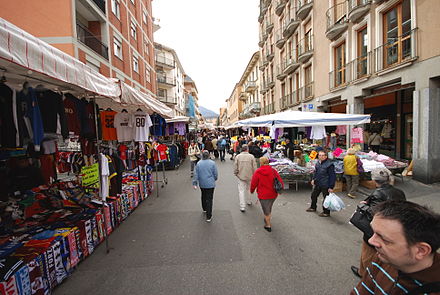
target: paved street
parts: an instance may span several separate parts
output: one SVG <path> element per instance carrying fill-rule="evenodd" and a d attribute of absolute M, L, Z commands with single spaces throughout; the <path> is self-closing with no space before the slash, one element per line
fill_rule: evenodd
<path fill-rule="evenodd" d="M 357 264 L 360 253 L 361 233 L 347 222 L 359 200 L 352 200 L 339 192 L 347 206 L 346 210 L 334 214 L 329 218 L 320 218 L 317 214 L 304 212 L 309 205 L 310 186 L 302 185 L 297 193 L 292 187 L 275 202 L 273 212 L 273 230 L 270 234 L 263 229 L 263 217 L 259 204 L 251 206 L 244 214 L 239 211 L 236 180 L 232 173 L 232 161 L 228 160 L 224 163 L 217 162 L 219 169 L 219 179 L 214 196 L 214 211 L 212 223 L 206 223 L 201 211 L 199 190 L 194 191 L 191 185 L 188 160 L 177 171 L 167 171 L 168 186 L 160 191 L 160 197 L 156 198 L 155 194 L 147 199 L 109 238 L 111 250 L 107 255 L 103 243 L 91 256 L 81 263 L 71 277 L 55 290 L 55 295 L 66 294 L 219 294 L 346 294 L 358 282 L 350 270 L 350 265 Z M 439 212 L 438 187 L 426 186 L 410 181 L 403 183 L 397 179 L 397 184 L 412 194 L 407 198 L 423 204 L 430 203 Z"/>

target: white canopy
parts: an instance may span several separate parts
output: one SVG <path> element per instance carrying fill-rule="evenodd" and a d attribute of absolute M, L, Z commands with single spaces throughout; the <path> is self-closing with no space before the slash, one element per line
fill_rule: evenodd
<path fill-rule="evenodd" d="M 356 125 L 370 122 L 370 115 L 358 114 L 348 114 L 332 113 L 312 112 L 288 111 L 283 112 L 257 117 L 239 121 L 233 124 L 237 126 L 260 127 L 269 127 L 273 126 L 278 127 L 290 127 L 313 126 L 326 126 L 349 125 Z"/>
<path fill-rule="evenodd" d="M 190 121 L 190 117 L 182 116 L 178 116 L 170 119 L 166 119 L 166 122 L 169 123 L 174 123 L 179 122 L 188 123 Z"/>
<path fill-rule="evenodd" d="M 113 98 L 117 98 L 122 94 L 119 85 L 73 57 L 39 39 L 1 18 L 0 19 L 0 57 L 1 65 L 6 64 L 6 71 L 10 67 L 15 70 L 17 65 L 26 69 L 25 74 L 33 77 L 32 72 L 49 77 L 56 81 L 59 81 L 74 85 L 99 95 Z"/>

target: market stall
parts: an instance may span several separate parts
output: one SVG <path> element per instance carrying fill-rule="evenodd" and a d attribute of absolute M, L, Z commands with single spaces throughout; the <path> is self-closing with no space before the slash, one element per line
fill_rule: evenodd
<path fill-rule="evenodd" d="M 0 88 L 2 99 L 0 103 L 0 197 L 0 294 L 50 294 L 52 289 L 74 271 L 76 265 L 91 254 L 94 250 L 146 198 L 152 194 L 153 186 L 152 170 L 156 163 L 168 160 L 167 147 L 158 143 L 154 146 L 147 142 L 154 136 L 159 136 L 166 124 L 164 118 L 172 117 L 172 111 L 148 95 L 100 74 L 81 62 L 1 19 L 0 20 Z"/>

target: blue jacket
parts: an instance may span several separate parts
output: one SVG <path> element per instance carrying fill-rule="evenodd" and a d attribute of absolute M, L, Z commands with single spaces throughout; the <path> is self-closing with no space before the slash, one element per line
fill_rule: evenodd
<path fill-rule="evenodd" d="M 214 188 L 215 186 L 215 182 L 218 178 L 218 173 L 217 168 L 215 162 L 209 159 L 205 160 L 202 160 L 198 162 L 195 168 L 195 173 L 193 179 L 193 185 L 196 186 L 198 185 L 201 188 Z"/>
<path fill-rule="evenodd" d="M 335 168 L 333 164 L 330 160 L 326 160 L 322 162 L 318 162 L 315 167 L 315 172 L 313 178 L 315 185 L 316 185 L 322 188 L 329 188 L 333 189 L 334 188 L 336 179 Z"/>

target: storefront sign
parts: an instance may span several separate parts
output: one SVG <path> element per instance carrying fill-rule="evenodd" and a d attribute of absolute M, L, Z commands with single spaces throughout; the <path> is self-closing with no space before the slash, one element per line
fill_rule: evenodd
<path fill-rule="evenodd" d="M 82 179 L 82 186 L 87 187 L 99 187 L 99 168 L 98 163 L 95 163 L 94 165 L 82 167 L 81 171 Z"/>

